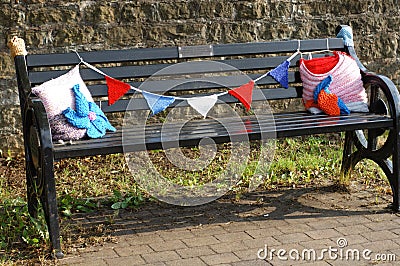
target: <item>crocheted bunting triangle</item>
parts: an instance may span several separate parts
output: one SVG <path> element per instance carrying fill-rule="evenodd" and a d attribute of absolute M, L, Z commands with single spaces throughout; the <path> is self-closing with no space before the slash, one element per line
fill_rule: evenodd
<path fill-rule="evenodd" d="M 290 64 L 291 63 L 287 60 L 285 60 L 285 61 L 275 68 L 269 72 L 268 71 L 268 75 L 272 77 L 278 82 L 285 88 L 287 88 L 289 87 L 288 80 L 288 71 Z"/>
<path fill-rule="evenodd" d="M 254 86 L 254 82 L 252 79 L 251 81 L 239 87 L 228 91 L 228 93 L 236 98 L 241 102 L 242 102 L 245 107 L 246 107 L 247 111 L 250 109 L 252 101 L 252 94 Z"/>
<path fill-rule="evenodd" d="M 160 112 L 164 111 L 170 105 L 175 101 L 174 97 L 158 95 L 154 94 L 144 91 L 142 91 L 142 94 L 146 100 L 148 105 L 151 110 L 153 115 L 155 115 Z"/>
<path fill-rule="evenodd" d="M 106 81 L 108 89 L 108 105 L 112 105 L 113 104 L 126 93 L 128 92 L 131 86 L 128 84 L 110 77 L 109 76 L 105 76 Z"/>
<path fill-rule="evenodd" d="M 217 95 L 211 95 L 209 96 L 199 97 L 191 98 L 187 99 L 188 104 L 198 112 L 205 118 L 212 107 L 214 106 L 218 99 Z"/>

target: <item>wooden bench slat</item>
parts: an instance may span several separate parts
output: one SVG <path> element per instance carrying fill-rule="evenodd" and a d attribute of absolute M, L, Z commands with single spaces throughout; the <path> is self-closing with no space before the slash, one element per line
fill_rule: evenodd
<path fill-rule="evenodd" d="M 236 70 L 234 68 L 241 71 L 266 70 L 276 67 L 285 60 L 289 56 L 279 56 L 275 57 L 253 58 L 225 60 L 216 60 L 215 62 L 230 65 L 225 68 L 220 69 L 219 64 L 206 64 L 203 62 L 192 62 L 189 69 L 186 67 L 174 68 L 174 75 L 179 76 L 179 75 L 200 74 L 210 73 L 231 72 Z M 101 71 L 110 76 L 117 79 L 134 78 L 146 78 L 156 74 L 157 72 L 173 65 L 174 64 L 152 64 L 154 65 L 134 66 L 127 66 L 113 67 L 99 68 Z M 36 85 L 57 77 L 66 73 L 68 70 L 52 70 L 50 71 L 34 71 L 30 72 L 29 77 L 32 84 Z M 104 76 L 90 69 L 80 69 L 81 76 L 84 81 L 104 80 Z M 291 64 L 292 68 L 296 64 L 296 60 L 292 60 Z M 166 73 L 164 70 L 162 73 Z"/>
<path fill-rule="evenodd" d="M 92 64 L 101 63 L 129 62 L 133 61 L 160 60 L 174 59 L 178 58 L 178 54 L 177 47 L 164 47 L 162 48 L 144 48 L 120 50 L 95 51 L 85 52 L 79 52 L 79 55 L 87 62 Z M 73 52 L 73 53 L 36 54 L 27 55 L 27 66 L 31 68 L 35 67 L 77 65 L 80 61 L 77 54 Z"/>
<path fill-rule="evenodd" d="M 339 118 L 335 120 L 328 116 L 324 115 L 311 115 L 306 113 L 298 115 L 293 112 L 293 115 L 281 114 L 275 115 L 275 123 L 271 123 L 271 116 L 259 116 L 258 119 L 252 116 L 243 118 L 244 124 L 238 124 L 237 119 L 230 119 L 228 118 L 222 119 L 222 124 L 212 119 L 198 120 L 194 122 L 189 122 L 179 133 L 179 139 L 177 133 L 177 127 L 173 124 L 169 127 L 162 129 L 160 124 L 150 125 L 146 125 L 146 142 L 150 142 L 156 140 L 161 142 L 160 131 L 162 130 L 165 141 L 172 141 L 188 139 L 198 141 L 203 137 L 208 136 L 229 135 L 224 127 L 225 126 L 229 127 L 231 135 L 239 133 L 260 134 L 260 128 L 262 128 L 262 132 L 278 132 L 278 138 L 281 131 L 291 132 L 292 136 L 298 136 L 299 129 L 306 131 L 312 128 L 314 131 L 326 127 L 335 127 L 339 129 L 344 126 L 353 125 L 356 129 L 363 128 L 367 123 L 369 128 L 379 128 L 384 127 L 393 122 L 392 119 L 383 116 L 367 114 L 357 114 L 349 116 L 345 119 Z M 75 149 L 84 147 L 86 145 L 94 145 L 98 144 L 106 146 L 122 145 L 122 135 L 123 133 L 128 143 L 137 143 L 143 140 L 144 125 L 139 126 L 128 128 L 122 133 L 123 129 L 119 129 L 118 133 L 110 133 L 101 139 L 92 139 L 79 141 L 72 145 L 56 145 L 55 149 Z M 242 128 L 246 128 L 248 131 L 244 132 Z"/>
<path fill-rule="evenodd" d="M 222 118 L 220 122 L 209 119 L 186 124 L 179 132 L 179 139 L 192 138 L 201 138 L 201 133 L 209 136 L 216 135 L 227 134 L 227 130 L 223 125 L 227 125 L 231 133 L 241 132 L 245 129 L 247 133 L 266 132 L 290 130 L 306 130 L 310 127 L 341 126 L 341 124 L 346 125 L 350 123 L 361 124 L 372 121 L 374 122 L 383 121 L 387 122 L 388 118 L 380 116 L 368 114 L 348 116 L 349 117 L 331 117 L 324 115 L 308 115 L 300 116 L 296 115 L 290 116 L 277 114 L 276 116 L 268 115 L 259 115 L 256 120 L 255 116 L 242 119 L 243 123 L 231 118 Z M 166 140 L 169 136 L 173 137 L 177 137 L 177 132 L 176 127 L 172 126 L 161 129 Z M 151 124 L 149 130 L 145 133 L 158 135 L 159 127 L 152 131 L 151 130 Z M 131 128 L 128 132 L 132 132 Z M 132 133 L 134 137 L 136 133 Z"/>
<path fill-rule="evenodd" d="M 162 48 L 144 48 L 121 50 L 95 51 L 87 52 L 79 52 L 80 56 L 87 62 L 92 64 L 101 63 L 129 62 L 136 61 L 179 59 L 178 47 L 164 47 Z M 298 47 L 298 41 L 292 40 L 290 41 L 262 42 L 254 43 L 224 44 L 220 44 L 212 45 L 214 56 L 223 56 L 246 55 L 291 52 L 296 51 Z M 80 61 L 75 53 L 55 53 L 53 54 L 34 54 L 27 56 L 27 66 L 30 68 L 37 67 L 75 65 Z M 300 40 L 301 51 L 309 51 L 326 49 L 326 39 L 315 39 L 313 40 Z M 329 38 L 329 45 L 330 49 L 344 49 L 343 40 L 339 38 Z"/>
<path fill-rule="evenodd" d="M 296 51 L 298 47 L 299 42 L 296 40 L 289 40 L 291 41 L 261 42 L 240 44 L 242 43 L 232 44 L 223 44 L 214 46 L 214 55 L 218 56 L 258 54 L 288 53 Z M 300 40 L 300 46 L 302 52 L 311 51 L 322 50 L 327 49 L 327 39 L 315 39 L 311 40 Z M 329 46 L 330 49 L 336 49 L 340 50 L 344 48 L 343 39 L 339 38 L 328 38 Z"/>

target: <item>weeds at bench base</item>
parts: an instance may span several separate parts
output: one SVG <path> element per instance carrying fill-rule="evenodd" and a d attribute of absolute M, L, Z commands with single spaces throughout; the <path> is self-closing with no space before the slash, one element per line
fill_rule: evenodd
<path fill-rule="evenodd" d="M 105 225 L 114 223 L 121 210 L 134 212 L 137 207 L 147 200 L 153 200 L 150 196 L 139 189 L 129 171 L 122 154 L 77 159 L 71 159 L 67 162 L 61 161 L 55 164 L 56 172 L 59 210 L 62 217 L 62 242 L 68 252 L 69 248 L 82 248 L 107 242 L 113 241 L 112 233 Z M 50 259 L 48 255 L 48 238 L 46 229 L 43 225 L 43 216 L 39 215 L 38 221 L 34 220 L 28 215 L 25 192 L 24 160 L 20 157 L 7 157 L 0 159 L 0 258 L 0 265 L 14 265 L 39 263 L 44 264 Z M 342 149 L 342 138 L 337 134 L 322 136 L 313 136 L 304 138 L 278 139 L 274 160 L 265 176 L 265 180 L 259 189 L 263 190 L 286 189 L 310 187 L 322 188 L 337 184 L 340 169 Z M 381 197 L 388 196 L 391 192 L 387 181 L 383 177 L 383 173 L 369 161 L 362 161 L 354 170 L 346 193 L 362 189 L 372 191 L 376 200 L 370 204 L 378 204 L 382 202 Z M 82 213 L 104 213 L 106 220 L 89 227 L 83 227 L 78 224 L 68 223 L 70 217 Z M 231 192 L 238 201 L 245 195 L 249 179 L 254 171 L 254 166 L 250 161 L 238 186 L 233 188 Z M 174 180 L 188 184 L 209 180 L 210 176 L 199 176 L 199 173 L 189 173 L 187 181 L 180 179 L 176 179 L 176 172 L 159 165 Z M 217 160 L 223 160 L 229 154 L 229 150 L 223 150 Z M 155 152 L 150 155 L 154 160 L 163 157 Z M 326 195 L 327 200 L 335 195 L 328 191 Z"/>

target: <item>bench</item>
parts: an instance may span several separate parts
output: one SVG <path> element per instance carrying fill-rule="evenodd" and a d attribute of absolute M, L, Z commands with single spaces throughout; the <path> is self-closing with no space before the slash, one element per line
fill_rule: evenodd
<path fill-rule="evenodd" d="M 55 161 L 68 158 L 162 149 L 173 147 L 195 147 L 205 138 L 219 144 L 233 141 L 254 140 L 294 137 L 318 134 L 345 132 L 341 174 L 342 179 L 348 176 L 359 161 L 369 159 L 377 163 L 386 175 L 390 183 L 393 194 L 393 210 L 399 211 L 399 153 L 400 145 L 399 126 L 400 98 L 397 88 L 387 77 L 372 73 L 365 68 L 359 60 L 352 44 L 352 32 L 350 26 L 338 26 L 336 31 L 344 36 L 332 38 L 191 46 L 118 50 L 92 51 L 26 55 L 25 47 L 10 46 L 14 55 L 22 119 L 25 152 L 27 189 L 29 212 L 33 217 L 37 215 L 39 203 L 43 206 L 53 251 L 57 258 L 62 258 L 55 182 L 53 165 Z M 33 87 L 67 72 L 71 67 L 81 63 L 80 73 L 96 103 L 108 117 L 132 111 L 149 113 L 149 105 L 138 91 L 130 89 L 117 101 L 110 106 L 107 101 L 108 89 L 103 72 L 117 80 L 125 80 L 133 87 L 160 95 L 168 88 L 168 94 L 178 98 L 168 108 L 189 107 L 183 97 L 208 96 L 241 86 L 251 80 L 257 80 L 257 91 L 252 96 L 252 106 L 269 102 L 274 103 L 302 98 L 303 89 L 298 64 L 300 57 L 295 51 L 310 52 L 326 50 L 342 51 L 354 58 L 362 74 L 362 81 L 369 94 L 369 112 L 363 113 L 352 112 L 348 115 L 330 116 L 323 114 L 311 114 L 303 109 L 289 112 L 282 110 L 269 114 L 271 109 L 265 109 L 265 114 L 246 109 L 234 94 L 220 94 L 215 106 L 228 104 L 244 114 L 239 119 L 243 126 L 235 127 L 238 123 L 237 118 L 218 121 L 210 117 L 193 119 L 185 122 L 171 122 L 166 129 L 160 121 L 135 127 L 129 126 L 117 127 L 117 132 L 109 132 L 102 138 L 77 140 L 70 143 L 53 142 L 46 112 L 42 101 L 30 91 Z M 286 60 L 292 54 L 288 76 L 289 87 L 285 89 L 274 77 L 262 75 Z M 185 68 L 173 67 L 186 62 L 194 62 L 194 67 L 190 71 Z M 159 73 L 170 66 L 174 70 L 158 80 Z M 380 136 L 386 136 L 385 144 L 377 143 Z M 209 67 L 198 62 L 215 62 Z M 162 134 L 163 130 L 180 134 Z M 206 73 L 211 81 L 203 80 Z M 222 65 L 227 66 L 225 70 L 218 69 Z M 315 57 L 325 55 L 314 53 Z M 214 114 L 219 112 L 217 106 Z"/>

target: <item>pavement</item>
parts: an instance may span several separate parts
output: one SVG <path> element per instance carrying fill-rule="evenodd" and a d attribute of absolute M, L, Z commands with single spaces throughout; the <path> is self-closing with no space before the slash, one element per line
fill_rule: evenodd
<path fill-rule="evenodd" d="M 108 240 L 95 244 L 69 247 L 64 259 L 57 261 L 61 265 L 92 265 L 96 266 L 111 265 L 230 265 L 234 266 L 251 265 L 400 265 L 400 217 L 389 209 L 390 197 L 381 197 L 373 192 L 362 189 L 355 192 L 341 192 L 329 185 L 325 187 L 287 189 L 267 191 L 258 191 L 245 194 L 239 199 L 228 195 L 205 205 L 190 207 L 180 207 L 154 201 L 146 203 L 136 210 L 119 212 L 117 215 L 110 212 L 80 215 L 75 216 L 69 223 L 92 229 L 96 226 L 102 225 L 110 235 Z M 82 233 L 82 238 L 93 239 L 92 230 L 88 230 L 87 234 Z M 63 229 L 69 227 L 64 222 Z"/>

